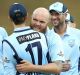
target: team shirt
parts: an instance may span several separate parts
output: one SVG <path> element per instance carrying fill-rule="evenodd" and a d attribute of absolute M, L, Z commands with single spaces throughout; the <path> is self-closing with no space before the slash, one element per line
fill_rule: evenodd
<path fill-rule="evenodd" d="M 68 59 L 71 66 L 70 70 L 65 72 L 62 72 L 61 75 L 79 75 L 78 72 L 78 63 L 80 54 L 79 49 L 79 45 L 80 47 L 79 42 L 80 40 L 78 38 L 76 34 L 77 31 L 73 28 L 69 27 L 67 27 L 67 29 L 63 36 L 61 36 L 61 38 L 63 42 L 64 52 L 65 58 L 67 61 Z M 54 31 L 53 28 L 52 31 Z"/>
<path fill-rule="evenodd" d="M 59 60 L 64 61 L 65 61 L 64 52 L 62 44 L 62 41 L 59 35 L 54 32 L 52 32 L 47 26 L 47 30 L 45 34 L 45 35 L 47 39 L 47 44 L 49 49 L 50 57 L 51 55 L 51 60 L 52 62 L 55 61 Z"/>
<path fill-rule="evenodd" d="M 80 50 L 80 30 L 76 28 L 72 28 L 75 30 L 73 31 L 79 40 L 79 52 Z M 80 58 L 79 56 L 79 60 L 78 69 L 80 75 Z"/>
<path fill-rule="evenodd" d="M 7 32 L 6 31 L 3 27 L 0 27 L 0 36 L 1 34 L 3 39 L 8 36 Z"/>
<path fill-rule="evenodd" d="M 45 33 L 44 32 L 46 39 L 47 43 L 49 52 L 51 58 L 51 62 L 58 61 L 65 61 L 64 52 L 62 44 L 62 41 L 59 35 L 54 32 L 54 34 L 47 26 L 47 29 Z M 50 75 L 56 75 L 54 74 L 47 74 Z"/>
<path fill-rule="evenodd" d="M 6 31 L 3 27 L 0 27 L 0 75 L 4 75 L 4 71 L 3 62 L 2 49 L 2 43 L 3 39 L 7 37 L 8 35 Z"/>
<path fill-rule="evenodd" d="M 12 34 L 4 40 L 3 44 L 3 48 L 4 64 L 4 75 L 16 75 L 17 72 L 18 74 L 21 75 L 31 75 L 29 74 L 34 75 L 42 75 L 42 73 L 27 73 L 21 74 L 23 73 L 19 74 L 16 70 L 16 69 L 15 67 L 18 62 L 19 64 L 19 61 L 16 61 L 20 59 L 21 60 L 26 60 L 32 63 L 38 65 L 36 64 L 40 65 L 47 64 L 49 61 L 49 57 L 50 59 L 49 55 L 48 46 L 47 48 L 46 40 L 44 34 L 41 33 L 33 30 L 31 29 L 29 28 L 31 27 L 23 27 L 21 28 L 17 28 L 15 29 L 13 34 Z"/>

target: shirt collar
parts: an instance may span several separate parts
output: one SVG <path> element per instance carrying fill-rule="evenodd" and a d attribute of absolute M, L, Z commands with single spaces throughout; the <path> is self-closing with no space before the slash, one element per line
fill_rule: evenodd
<path fill-rule="evenodd" d="M 64 34 L 64 36 L 68 36 L 71 35 L 71 30 L 70 32 L 71 28 L 72 27 L 67 26 L 66 31 Z M 55 32 L 53 27 L 51 30 L 51 31 Z"/>
<path fill-rule="evenodd" d="M 20 32 L 28 30 L 32 30 L 31 29 L 28 25 L 27 27 L 22 27 L 16 28 L 15 27 L 14 32 Z"/>
<path fill-rule="evenodd" d="M 65 31 L 64 36 L 66 36 L 69 35 L 67 36 L 71 35 L 71 28 L 68 26 L 67 25 L 66 32 Z"/>

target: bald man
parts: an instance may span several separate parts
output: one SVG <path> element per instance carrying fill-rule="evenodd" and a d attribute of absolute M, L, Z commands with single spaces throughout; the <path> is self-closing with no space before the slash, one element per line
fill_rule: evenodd
<path fill-rule="evenodd" d="M 21 64 L 17 65 L 17 70 L 23 72 L 27 72 L 25 71 L 32 72 L 30 71 L 34 72 L 32 71 L 36 72 L 51 73 L 60 73 L 61 72 L 63 68 L 62 67 L 62 63 L 65 59 L 64 60 L 64 55 L 63 51 L 62 44 L 61 40 L 58 34 L 54 33 L 55 34 L 51 34 L 49 29 L 47 25 L 48 25 L 50 19 L 50 15 L 48 10 L 45 8 L 42 7 L 35 9 L 32 15 L 31 24 L 31 26 L 30 24 L 31 28 L 37 31 L 44 33 L 45 37 L 46 37 L 49 51 L 47 59 L 49 59 L 48 63 L 50 64 L 44 65 L 34 65 L 28 62 L 24 61 L 24 64 Z M 58 67 L 56 68 L 57 67 L 53 65 L 55 64 L 56 66 L 56 63 Z M 69 69 L 65 69 L 64 67 L 64 71 L 67 70 Z M 66 66 L 68 65 L 69 66 L 67 63 Z"/>

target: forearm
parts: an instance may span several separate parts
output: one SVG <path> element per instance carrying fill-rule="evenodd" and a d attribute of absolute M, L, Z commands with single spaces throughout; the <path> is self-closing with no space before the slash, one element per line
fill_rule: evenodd
<path fill-rule="evenodd" d="M 55 74 L 59 73 L 58 74 L 63 71 L 68 71 L 70 68 L 70 64 L 65 62 L 64 63 L 60 61 L 54 61 L 56 62 L 45 65 L 34 65 L 36 66 L 33 65 L 35 69 L 33 69 L 37 72 L 50 73 L 57 73 Z"/>
<path fill-rule="evenodd" d="M 48 73 L 56 73 L 57 74 L 61 72 L 61 67 L 54 63 L 49 63 L 51 64 L 43 65 L 33 65 L 32 70 L 33 72 L 37 72 Z"/>
<path fill-rule="evenodd" d="M 25 72 L 23 73 L 28 72 L 33 72 L 46 73 L 51 73 L 49 74 L 53 73 L 58 74 L 61 72 L 62 68 L 62 64 L 55 63 L 51 63 L 43 65 L 35 65 L 27 61 L 22 61 L 21 64 L 16 65 L 16 69 L 20 72 Z"/>

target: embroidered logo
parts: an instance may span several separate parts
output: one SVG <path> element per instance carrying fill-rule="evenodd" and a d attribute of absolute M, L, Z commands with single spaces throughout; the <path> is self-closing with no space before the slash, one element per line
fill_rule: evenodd
<path fill-rule="evenodd" d="M 74 39 L 70 39 L 68 42 L 68 44 L 71 48 L 72 47 L 75 45 L 75 40 Z"/>
<path fill-rule="evenodd" d="M 63 57 L 64 55 L 62 51 L 61 51 L 56 55 L 58 55 Z"/>
<path fill-rule="evenodd" d="M 3 62 L 7 62 L 8 64 L 9 60 L 6 56 L 3 60 Z"/>

